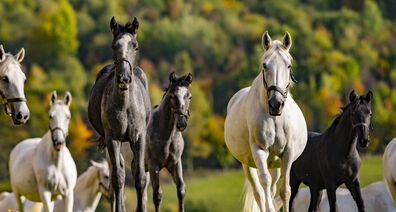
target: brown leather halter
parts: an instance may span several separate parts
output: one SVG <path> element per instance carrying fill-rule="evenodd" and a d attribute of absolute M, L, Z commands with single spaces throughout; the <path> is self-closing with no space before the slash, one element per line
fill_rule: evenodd
<path fill-rule="evenodd" d="M 285 100 L 287 97 L 287 95 L 289 90 L 290 84 L 290 80 L 286 87 L 286 89 L 285 91 L 281 88 L 279 86 L 273 85 L 269 87 L 268 86 L 268 85 L 265 78 L 264 69 L 262 71 L 263 78 L 263 82 L 265 87 L 267 91 L 267 96 L 269 96 L 269 93 L 273 90 L 279 92 Z M 292 72 L 290 69 L 290 79 L 295 83 L 297 83 L 297 81 L 292 74 Z"/>
<path fill-rule="evenodd" d="M 10 116 L 13 115 L 10 113 L 12 113 L 9 108 L 9 103 L 18 102 L 25 102 L 27 101 L 26 98 L 22 97 L 16 97 L 10 98 L 6 98 L 6 97 L 0 90 L 0 95 L 2 99 L 2 101 L 5 107 L 4 110 L 5 108 L 5 113 Z"/>

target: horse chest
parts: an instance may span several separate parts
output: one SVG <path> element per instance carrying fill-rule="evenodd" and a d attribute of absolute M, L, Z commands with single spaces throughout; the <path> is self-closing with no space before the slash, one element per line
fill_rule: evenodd
<path fill-rule="evenodd" d="M 47 171 L 46 176 L 46 180 L 45 184 L 48 189 L 53 193 L 61 194 L 65 194 L 67 189 L 67 180 L 63 174 L 58 170 L 54 167 L 50 167 Z"/>
<path fill-rule="evenodd" d="M 260 122 L 256 122 L 257 126 L 252 128 L 253 132 L 252 132 L 254 136 L 256 141 L 255 141 L 257 145 L 264 149 L 268 149 L 272 154 L 276 155 L 280 155 L 284 150 L 286 146 L 287 142 L 286 132 L 285 132 L 283 124 L 279 124 L 275 121 L 272 119 L 268 119 Z"/>

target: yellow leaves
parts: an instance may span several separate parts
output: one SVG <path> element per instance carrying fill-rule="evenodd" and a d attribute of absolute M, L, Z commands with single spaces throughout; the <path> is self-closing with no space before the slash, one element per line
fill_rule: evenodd
<path fill-rule="evenodd" d="M 353 79 L 353 90 L 355 90 L 355 92 L 359 93 L 363 93 L 364 91 L 364 87 L 360 80 L 359 79 L 355 79 L 354 81 Z"/>
<path fill-rule="evenodd" d="M 326 110 L 326 112 L 329 116 L 333 116 L 339 113 L 340 111 L 340 107 L 342 106 L 342 102 L 341 101 L 338 97 L 333 97 L 335 98 L 331 98 L 330 101 L 327 102 L 325 110 Z"/>
<path fill-rule="evenodd" d="M 87 147 L 91 145 L 91 143 L 89 140 L 93 133 L 89 130 L 85 124 L 81 119 L 82 118 L 78 118 L 74 123 L 70 125 L 70 133 L 71 143 L 70 148 L 72 152 L 78 153 L 82 153 Z"/>
<path fill-rule="evenodd" d="M 208 1 L 204 2 L 201 9 L 202 9 L 202 12 L 206 13 L 210 13 L 213 9 L 213 5 L 209 2 Z"/>

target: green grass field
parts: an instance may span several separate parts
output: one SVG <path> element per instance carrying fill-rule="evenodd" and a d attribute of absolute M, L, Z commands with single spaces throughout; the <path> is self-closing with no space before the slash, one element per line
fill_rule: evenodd
<path fill-rule="evenodd" d="M 219 211 L 240 212 L 242 208 L 243 202 L 242 190 L 245 178 L 243 172 L 240 170 L 234 170 L 230 171 L 216 171 L 212 173 L 208 173 L 208 171 L 194 173 L 194 176 L 187 177 L 186 181 L 187 193 L 185 203 L 186 212 L 203 212 L 208 211 L 215 212 Z M 360 172 L 360 177 L 361 185 L 365 186 L 373 182 L 379 181 L 383 180 L 382 163 L 382 156 L 378 155 L 379 156 L 368 156 L 362 157 L 362 164 Z M 168 212 L 172 211 L 177 211 L 177 198 L 175 186 L 173 183 L 166 183 L 162 183 L 163 197 L 161 207 L 161 211 Z M 127 199 L 126 203 L 127 211 L 134 211 L 136 200 L 135 189 L 127 189 L 126 192 Z M 149 194 L 148 211 L 154 211 L 152 199 L 152 191 L 150 186 Z M 108 202 L 101 204 L 101 211 L 108 211 Z"/>

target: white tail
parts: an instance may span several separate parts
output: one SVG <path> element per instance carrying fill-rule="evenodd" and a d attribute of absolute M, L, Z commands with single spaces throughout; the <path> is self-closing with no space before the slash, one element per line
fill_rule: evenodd
<path fill-rule="evenodd" d="M 260 209 L 255 199 L 252 186 L 251 185 L 248 181 L 249 180 L 245 180 L 244 189 L 244 194 L 245 192 L 244 199 L 244 203 L 243 212 L 260 212 Z"/>

